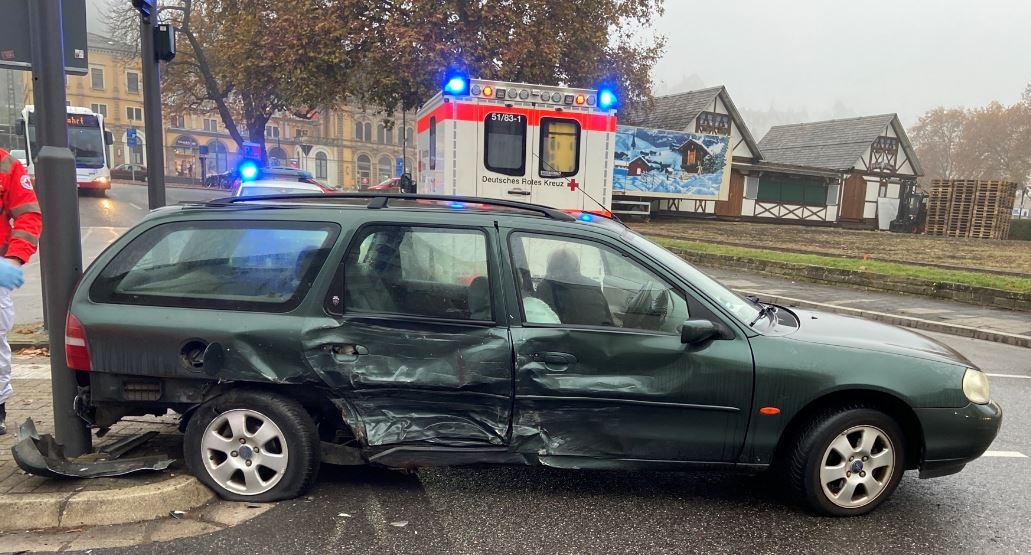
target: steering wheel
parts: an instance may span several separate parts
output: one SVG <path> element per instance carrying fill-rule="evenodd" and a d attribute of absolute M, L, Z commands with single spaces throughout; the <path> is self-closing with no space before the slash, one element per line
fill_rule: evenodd
<path fill-rule="evenodd" d="M 629 304 L 624 318 L 623 327 L 653 330 L 660 330 L 668 317 L 669 307 L 673 304 L 671 294 L 667 288 L 657 292 L 657 295 L 653 295 L 654 291 L 646 284 L 635 295 Z"/>

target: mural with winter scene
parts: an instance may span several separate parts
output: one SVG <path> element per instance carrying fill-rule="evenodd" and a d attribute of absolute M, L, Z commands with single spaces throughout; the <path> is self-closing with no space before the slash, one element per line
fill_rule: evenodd
<path fill-rule="evenodd" d="M 729 137 L 635 127 L 619 125 L 617 129 L 616 138 L 613 191 L 646 196 L 688 198 L 711 200 L 726 200 L 730 177 Z"/>

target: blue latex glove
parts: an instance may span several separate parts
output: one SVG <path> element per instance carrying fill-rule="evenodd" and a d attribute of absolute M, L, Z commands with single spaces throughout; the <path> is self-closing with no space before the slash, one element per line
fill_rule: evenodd
<path fill-rule="evenodd" d="M 11 289 L 15 289 L 21 287 L 24 282 L 23 270 L 18 266 L 4 259 L 0 264 L 0 287 Z"/>

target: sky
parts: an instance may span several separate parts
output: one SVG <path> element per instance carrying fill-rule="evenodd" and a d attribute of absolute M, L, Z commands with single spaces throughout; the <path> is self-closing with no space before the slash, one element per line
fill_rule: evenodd
<path fill-rule="evenodd" d="M 1031 0 L 767 0 L 666 0 L 665 14 L 657 20 L 654 31 L 667 36 L 667 51 L 653 70 L 656 94 L 724 84 L 738 108 L 750 112 L 775 110 L 805 113 L 808 119 L 851 116 L 896 112 L 908 127 L 925 111 L 937 106 L 981 106 L 995 99 L 1008 105 L 1017 102 L 1031 78 Z M 87 0 L 90 31 L 102 32 L 98 9 L 106 0 Z"/>
<path fill-rule="evenodd" d="M 750 110 L 803 110 L 812 115 L 835 114 L 860 115 L 896 112 L 907 126 L 928 109 L 938 106 L 981 106 L 995 99 L 1008 105 L 1017 102 L 1031 78 L 1031 0 L 779 0 L 724 0 L 705 2 L 694 0 L 666 0 L 666 12 L 654 27 L 668 38 L 666 54 L 653 71 L 657 92 L 673 92 L 683 84 L 725 85 L 737 107 Z"/>

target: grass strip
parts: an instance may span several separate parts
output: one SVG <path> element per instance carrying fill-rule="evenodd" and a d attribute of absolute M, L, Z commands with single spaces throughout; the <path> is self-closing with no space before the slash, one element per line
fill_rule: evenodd
<path fill-rule="evenodd" d="M 734 256 L 776 262 L 811 265 L 815 266 L 881 274 L 894 277 L 918 279 L 934 282 L 948 282 L 980 287 L 991 288 L 1022 293 L 1031 293 L 1031 279 L 1019 277 L 969 271 L 960 271 L 882 261 L 786 252 L 715 244 L 693 241 L 671 239 L 659 237 L 648 237 L 654 242 L 667 248 L 677 248 L 687 251 L 729 256 Z"/>

